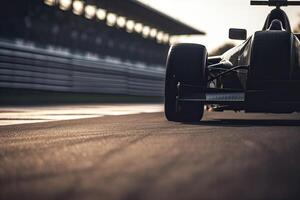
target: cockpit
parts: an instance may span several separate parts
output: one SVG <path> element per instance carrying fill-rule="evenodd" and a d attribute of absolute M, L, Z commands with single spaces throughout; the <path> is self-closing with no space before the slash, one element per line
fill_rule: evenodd
<path fill-rule="evenodd" d="M 273 10 L 272 10 L 270 14 L 268 16 L 264 25 L 263 30 L 284 30 L 288 32 L 292 32 L 290 24 L 288 17 L 284 11 L 278 8 L 277 8 Z"/>

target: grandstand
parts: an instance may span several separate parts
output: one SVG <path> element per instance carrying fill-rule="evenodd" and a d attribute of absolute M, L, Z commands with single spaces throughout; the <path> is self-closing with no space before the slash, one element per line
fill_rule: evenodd
<path fill-rule="evenodd" d="M 165 58 L 170 44 L 174 43 L 179 35 L 204 34 L 204 32 L 195 29 L 139 2 L 134 0 L 9 0 L 2 2 L 0 17 L 0 85 L 1 91 L 5 91 L 10 88 L 19 89 L 81 93 L 113 94 L 147 96 L 162 96 L 162 89 Z M 2 92 L 1 96 L 6 95 Z"/>

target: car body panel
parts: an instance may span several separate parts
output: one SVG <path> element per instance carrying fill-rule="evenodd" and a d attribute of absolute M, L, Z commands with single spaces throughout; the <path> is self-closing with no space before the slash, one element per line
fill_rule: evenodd
<path fill-rule="evenodd" d="M 222 55 L 214 57 L 208 57 L 208 63 L 207 70 L 209 81 L 211 77 L 218 77 L 207 84 L 205 95 L 197 93 L 197 86 L 189 86 L 184 83 L 179 84 L 178 89 L 183 91 L 179 93 L 185 95 L 177 97 L 179 101 L 204 101 L 207 106 L 222 110 L 228 109 L 233 110 L 244 110 L 247 112 L 268 112 L 281 113 L 300 112 L 300 49 L 299 34 L 292 33 L 290 28 L 289 19 L 283 10 L 276 8 L 269 14 L 261 31 L 257 31 L 253 36 L 251 36 L 241 44 L 229 50 Z"/>

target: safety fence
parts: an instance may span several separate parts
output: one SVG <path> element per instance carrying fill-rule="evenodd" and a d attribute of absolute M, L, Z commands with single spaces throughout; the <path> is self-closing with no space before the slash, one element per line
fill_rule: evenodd
<path fill-rule="evenodd" d="M 28 89 L 49 91 L 68 92 L 110 94 L 135 95 L 140 96 L 163 96 L 164 75 L 165 71 L 163 68 L 148 67 L 138 64 L 116 61 L 112 59 L 74 55 L 70 53 L 58 52 L 48 49 L 44 49 L 11 42 L 0 41 L 0 88 L 9 88 Z"/>

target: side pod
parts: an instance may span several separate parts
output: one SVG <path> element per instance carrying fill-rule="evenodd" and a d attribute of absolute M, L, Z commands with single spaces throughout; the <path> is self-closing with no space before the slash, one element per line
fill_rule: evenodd
<path fill-rule="evenodd" d="M 253 39 L 253 44 L 251 54 L 250 66 L 247 79 L 245 100 L 246 108 L 246 112 L 265 112 L 284 113 L 288 113 L 300 110 L 300 85 L 300 75 L 297 71 L 299 68 L 299 62 L 295 58 L 295 54 L 298 53 L 295 47 L 299 41 L 295 37 L 293 34 L 286 31 L 262 31 L 260 32 L 256 32 Z"/>

